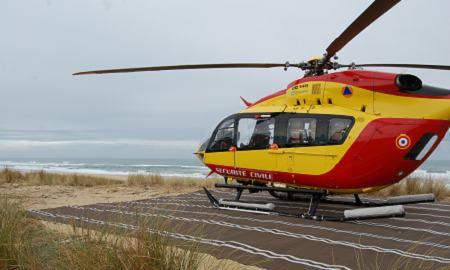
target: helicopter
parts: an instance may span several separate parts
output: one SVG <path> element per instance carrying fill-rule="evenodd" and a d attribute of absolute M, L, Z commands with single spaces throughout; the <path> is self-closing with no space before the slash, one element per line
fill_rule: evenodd
<path fill-rule="evenodd" d="M 242 63 L 208 64 L 151 67 L 99 70 L 75 73 L 74 75 L 196 69 L 241 68 L 296 68 L 305 72 L 303 78 L 293 81 L 284 89 L 251 103 L 241 97 L 247 108 L 225 118 L 207 132 L 194 153 L 212 172 L 224 177 L 226 184 L 216 184 L 216 188 L 231 188 L 237 191 L 235 200 L 216 200 L 208 190 L 204 189 L 212 204 L 221 209 L 269 214 L 289 215 L 307 219 L 334 221 L 405 216 L 403 204 L 426 202 L 434 202 L 434 194 L 426 194 L 388 198 L 386 203 L 362 202 L 358 195 L 377 191 L 399 182 L 417 169 L 433 152 L 442 140 L 450 126 L 450 90 L 423 84 L 419 77 L 409 74 L 398 74 L 367 70 L 363 67 L 396 67 L 450 70 L 450 66 L 415 64 L 339 64 L 337 53 L 363 30 L 397 4 L 401 0 L 375 0 L 347 29 L 330 44 L 323 55 L 298 63 Z M 247 190 L 251 193 L 266 191 L 275 198 L 283 200 L 305 200 L 311 202 L 309 211 L 303 214 L 283 213 L 276 211 L 274 205 L 240 201 L 243 190 Z M 346 210 L 343 217 L 328 217 L 315 215 L 319 203 L 337 203 L 373 207 L 353 210 Z M 355 201 L 342 201 L 332 200 L 327 196 L 335 194 L 354 194 Z M 344 71 L 336 71 L 342 68 L 348 69 Z M 236 181 L 234 186 L 228 181 Z"/>

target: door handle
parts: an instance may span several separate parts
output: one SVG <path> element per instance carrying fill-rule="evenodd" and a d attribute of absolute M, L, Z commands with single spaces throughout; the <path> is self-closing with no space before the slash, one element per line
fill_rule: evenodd
<path fill-rule="evenodd" d="M 270 149 L 269 148 L 268 153 L 273 154 L 283 154 L 284 152 L 285 151 L 280 149 L 276 150 L 272 150 Z"/>

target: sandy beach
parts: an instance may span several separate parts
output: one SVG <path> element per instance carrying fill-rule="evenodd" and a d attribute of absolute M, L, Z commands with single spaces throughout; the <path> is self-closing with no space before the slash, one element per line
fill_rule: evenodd
<path fill-rule="evenodd" d="M 91 175 L 89 176 L 101 177 L 123 181 L 123 185 L 106 186 L 104 185 L 89 187 L 58 185 L 40 185 L 4 184 L 0 185 L 0 191 L 2 195 L 6 195 L 11 199 L 16 199 L 21 200 L 22 204 L 27 210 L 52 208 L 70 205 L 86 205 L 96 203 L 105 203 L 136 200 L 150 198 L 154 198 L 166 195 L 177 195 L 189 192 L 195 191 L 194 189 L 184 188 L 156 187 L 158 188 L 136 186 L 132 187 L 128 187 L 126 181 L 128 176 L 120 175 Z"/>

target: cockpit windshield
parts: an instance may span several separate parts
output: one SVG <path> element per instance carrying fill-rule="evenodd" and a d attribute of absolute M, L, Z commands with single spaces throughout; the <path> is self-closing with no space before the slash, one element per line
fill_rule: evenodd
<path fill-rule="evenodd" d="M 212 127 L 211 127 L 200 142 L 197 149 L 197 152 L 200 152 L 206 150 L 206 148 L 211 138 L 212 134 L 214 131 L 217 124 L 216 124 Z"/>
<path fill-rule="evenodd" d="M 218 125 L 220 123 L 224 120 L 223 119 L 227 118 L 229 117 L 225 117 L 210 128 L 203 138 L 200 142 L 197 148 L 197 152 L 200 152 L 206 150 L 206 149 L 215 129 Z"/>
<path fill-rule="evenodd" d="M 228 150 L 232 145 L 233 140 L 234 136 L 234 119 L 233 118 L 227 120 L 221 124 L 218 128 L 217 132 L 213 141 L 211 145 L 211 150 Z"/>

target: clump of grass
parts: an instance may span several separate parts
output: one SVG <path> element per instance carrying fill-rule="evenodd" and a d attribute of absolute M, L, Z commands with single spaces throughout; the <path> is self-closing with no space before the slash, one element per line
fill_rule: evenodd
<path fill-rule="evenodd" d="M 382 196 L 389 197 L 394 196 L 411 195 L 432 193 L 435 195 L 435 199 L 439 201 L 450 200 L 450 189 L 448 184 L 445 180 L 441 179 L 434 178 L 433 176 L 420 177 L 416 176 L 410 176 L 397 183 L 377 192 L 369 194 L 376 196 Z"/>
<path fill-rule="evenodd" d="M 19 260 L 18 258 L 20 253 L 16 246 L 20 243 L 20 240 L 17 233 L 23 225 L 21 216 L 22 214 L 16 203 L 9 203 L 5 198 L 0 204 L 0 268 L 3 269 L 13 265 L 17 265 Z"/>
<path fill-rule="evenodd" d="M 151 186 L 158 186 L 160 187 L 165 186 L 169 188 L 187 188 L 200 189 L 203 187 L 209 188 L 213 188 L 216 183 L 223 181 L 222 178 L 215 176 L 208 178 L 179 177 L 163 177 L 158 173 L 143 175 L 145 174 L 130 174 L 128 177 L 127 182 L 129 186 L 133 186 L 137 185 L 146 187 Z"/>
<path fill-rule="evenodd" d="M 114 185 L 123 184 L 123 181 L 94 176 L 86 175 L 68 174 L 48 173 L 43 170 L 31 172 L 21 172 L 16 170 L 12 170 L 8 168 L 4 168 L 0 173 L 0 184 L 7 183 L 12 183 L 32 185 L 58 185 L 77 186 L 81 186 L 90 187 L 100 185 Z"/>
<path fill-rule="evenodd" d="M 7 167 L 4 168 L 4 169 L 0 171 L 0 184 L 5 183 L 12 183 L 16 182 L 21 179 L 23 179 L 23 175 L 19 172 L 14 170 L 12 170 Z"/>
<path fill-rule="evenodd" d="M 200 265 L 206 269 L 227 269 L 227 265 L 222 263 L 214 264 L 200 252 L 215 253 L 220 253 L 220 250 L 205 249 L 200 246 L 199 237 L 203 237 L 207 232 L 203 226 L 194 226 L 181 222 L 174 223 L 172 219 L 168 219 L 162 216 L 168 214 L 167 210 L 133 215 L 126 217 L 120 215 L 114 216 L 102 225 L 92 226 L 93 223 L 86 224 L 81 223 L 81 228 L 76 226 L 74 218 L 70 220 L 73 230 L 69 233 L 65 230 L 55 231 L 50 229 L 32 217 L 22 208 L 18 202 L 10 203 L 5 197 L 0 200 L 0 269 L 117 269 L 186 269 L 190 270 L 199 269 Z M 172 237 L 175 235 L 190 235 L 189 241 Z M 123 223 L 134 224 L 133 230 L 123 229 Z"/>
<path fill-rule="evenodd" d="M 43 268 L 44 265 L 51 266 L 51 262 L 41 263 L 47 261 L 49 256 L 51 256 L 48 252 L 52 253 L 56 250 L 56 246 L 50 241 L 51 237 L 43 228 L 38 221 L 34 219 L 24 210 L 19 202 L 12 202 L 8 201 L 7 197 L 2 197 L 0 201 L 0 269 L 14 269 L 18 268 L 31 269 L 36 269 Z"/>
<path fill-rule="evenodd" d="M 163 177 L 158 173 L 145 175 L 143 174 L 132 174 L 130 173 L 127 179 L 127 181 L 128 185 L 132 186 L 133 185 L 148 186 L 161 185 L 165 182 Z"/>

